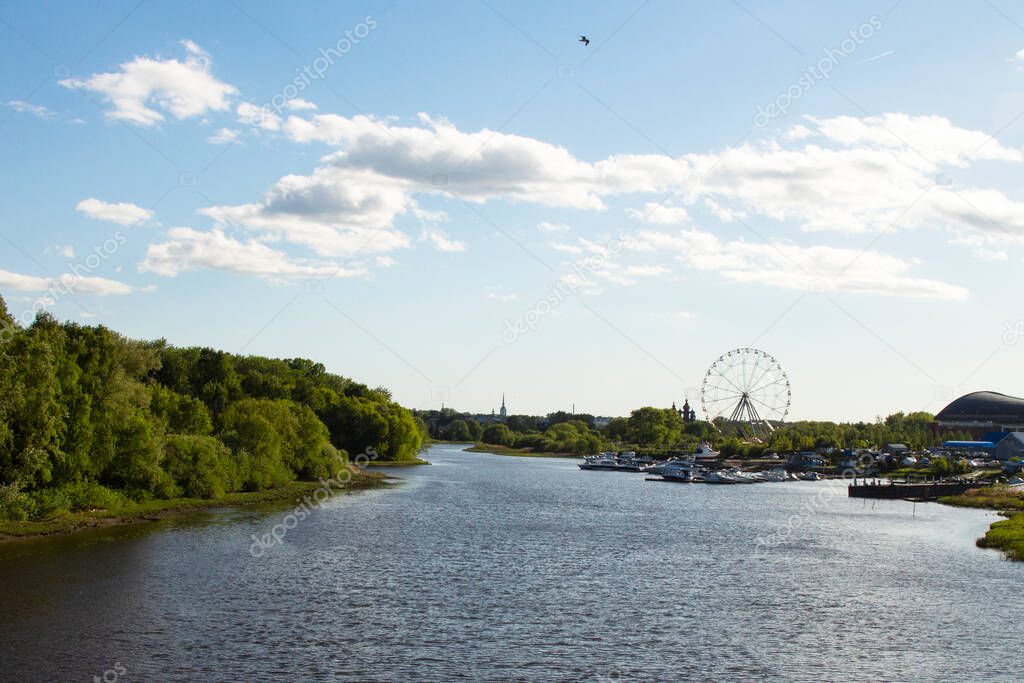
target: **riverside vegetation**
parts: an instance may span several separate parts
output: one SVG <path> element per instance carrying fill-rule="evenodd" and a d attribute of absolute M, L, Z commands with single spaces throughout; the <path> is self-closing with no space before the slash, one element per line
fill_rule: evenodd
<path fill-rule="evenodd" d="M 415 462 L 426 433 L 425 426 L 381 388 L 374 389 L 325 370 L 324 365 L 303 359 L 282 360 L 231 354 L 207 348 L 176 348 L 163 341 L 133 341 L 105 328 L 58 322 L 43 312 L 26 329 L 15 324 L 0 297 L 0 532 L 11 534 L 54 531 L 82 525 L 82 515 L 135 517 L 166 509 L 189 508 L 213 501 L 240 502 L 292 495 L 310 482 L 348 470 L 350 486 L 369 485 L 381 478 L 356 471 L 348 457 L 371 452 L 375 460 L 403 463 Z"/>
<path fill-rule="evenodd" d="M 956 506 L 997 510 L 1009 518 L 993 523 L 984 537 L 977 541 L 978 547 L 1000 549 L 1011 559 L 1024 562 L 1024 492 L 1015 487 L 994 486 L 984 488 L 972 489 L 960 495 L 941 498 L 940 502 Z"/>
<path fill-rule="evenodd" d="M 449 409 L 416 413 L 428 424 L 431 438 L 455 442 L 474 442 L 495 448 L 502 454 L 518 455 L 535 454 L 584 455 L 614 448 L 655 455 L 692 451 L 702 441 L 710 442 L 723 456 L 755 458 L 774 452 L 780 453 L 823 448 L 858 448 L 881 447 L 888 443 L 904 443 L 916 450 L 933 444 L 934 436 L 930 427 L 934 416 L 925 412 L 896 413 L 872 422 L 842 423 L 818 421 L 802 421 L 777 425 L 767 443 L 747 443 L 736 434 L 730 434 L 728 425 L 723 423 L 716 426 L 704 421 L 685 422 L 677 411 L 647 406 L 635 410 L 627 417 L 617 417 L 598 429 L 593 415 L 556 412 L 545 417 L 518 415 L 508 416 L 504 422 L 495 421 L 482 424 L 474 416 Z M 944 438 L 968 438 L 966 434 L 951 433 Z"/>

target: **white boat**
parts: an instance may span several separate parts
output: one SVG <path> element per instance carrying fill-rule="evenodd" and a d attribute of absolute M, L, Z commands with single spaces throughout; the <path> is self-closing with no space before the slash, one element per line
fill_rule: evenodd
<path fill-rule="evenodd" d="M 693 454 L 693 458 L 710 459 L 716 459 L 719 457 L 720 453 L 712 448 L 710 443 L 706 442 L 701 442 L 695 450 Z"/>
<path fill-rule="evenodd" d="M 662 478 L 668 481 L 687 483 L 701 481 L 702 479 L 692 470 L 686 469 L 688 470 L 680 470 L 673 472 L 662 474 Z"/>
<path fill-rule="evenodd" d="M 770 471 L 763 473 L 764 480 L 768 482 L 784 482 L 789 480 L 789 477 L 783 468 L 775 468 Z"/>
<path fill-rule="evenodd" d="M 807 481 L 817 481 L 823 478 L 816 472 L 811 472 L 804 472 L 799 476 L 800 480 Z"/>
<path fill-rule="evenodd" d="M 742 470 L 734 469 L 727 472 L 727 475 L 734 479 L 737 484 L 752 484 L 757 483 L 758 480 L 753 477 L 751 473 L 740 471 Z"/>
<path fill-rule="evenodd" d="M 717 471 L 713 472 L 710 472 L 704 475 L 704 482 L 711 484 L 736 484 L 737 480 L 724 471 Z"/>
<path fill-rule="evenodd" d="M 578 465 L 581 470 L 613 470 L 617 469 L 618 465 L 617 459 L 607 454 L 603 454 L 596 456 L 589 456 L 585 458 L 583 462 Z"/>
<path fill-rule="evenodd" d="M 645 471 L 652 474 L 664 476 L 668 474 L 678 474 L 688 472 L 698 468 L 692 460 L 674 459 L 647 468 Z"/>
<path fill-rule="evenodd" d="M 617 456 L 615 453 L 608 452 L 595 456 L 588 456 L 584 458 L 584 462 L 579 463 L 578 467 L 582 470 L 628 471 L 633 472 L 638 472 L 642 471 L 641 465 L 630 458 L 622 456 Z"/>

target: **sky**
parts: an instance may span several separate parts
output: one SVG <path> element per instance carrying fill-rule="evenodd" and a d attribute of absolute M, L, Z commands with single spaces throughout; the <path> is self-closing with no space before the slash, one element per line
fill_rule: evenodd
<path fill-rule="evenodd" d="M 788 419 L 870 420 L 899 410 L 936 412 L 955 396 L 980 389 L 1022 395 L 1020 274 L 1024 247 L 1024 9 L 1001 0 L 972 5 L 914 0 L 824 5 L 816 2 L 413 2 L 280 3 L 238 2 L 0 3 L 0 188 L 0 292 L 22 325 L 44 308 L 60 319 L 107 326 L 131 337 L 278 357 L 309 357 L 370 386 L 386 385 L 406 407 L 490 412 L 505 396 L 510 413 L 536 414 L 566 409 L 612 416 L 689 399 L 702 417 L 701 386 L 716 359 L 734 348 L 760 348 L 784 369 L 790 388 Z"/>

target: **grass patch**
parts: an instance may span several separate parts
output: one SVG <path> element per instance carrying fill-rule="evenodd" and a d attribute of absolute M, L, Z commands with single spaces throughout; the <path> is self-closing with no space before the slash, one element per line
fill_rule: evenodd
<path fill-rule="evenodd" d="M 1015 488 L 995 486 L 970 489 L 961 495 L 943 497 L 939 499 L 940 503 L 956 506 L 996 510 L 1024 510 L 1024 491 Z"/>
<path fill-rule="evenodd" d="M 991 548 L 1003 551 L 1009 559 L 1016 561 L 1024 561 L 1024 491 L 1017 488 L 993 486 L 971 489 L 960 495 L 940 498 L 938 502 L 954 506 L 996 510 L 1008 515 L 1008 519 L 996 522 L 991 525 L 985 536 L 977 540 L 976 545 L 982 548 Z"/>
<path fill-rule="evenodd" d="M 297 499 L 323 486 L 320 482 L 291 482 L 283 487 L 255 492 L 237 492 L 213 499 L 183 498 L 130 501 L 125 504 L 103 509 L 93 509 L 61 514 L 46 519 L 33 521 L 0 521 L 0 541 L 20 539 L 60 533 L 68 533 L 82 529 L 158 520 L 171 515 L 218 507 L 248 505 Z M 361 471 L 352 466 L 352 479 L 338 490 L 348 491 L 385 486 L 386 475 L 379 473 Z"/>
<path fill-rule="evenodd" d="M 999 549 L 1005 553 L 1009 559 L 1016 561 L 1024 561 L 1024 513 L 1017 512 L 1007 519 L 993 523 L 984 537 L 977 541 L 978 547 Z"/>
<path fill-rule="evenodd" d="M 418 458 L 410 460 L 397 461 L 393 460 L 377 460 L 371 461 L 366 465 L 369 467 L 403 467 L 423 465 L 431 465 L 429 461 Z"/>
<path fill-rule="evenodd" d="M 567 453 L 534 452 L 527 448 L 518 449 L 505 446 L 485 444 L 477 444 L 465 450 L 468 452 L 483 453 L 487 453 L 506 456 L 531 457 L 583 458 L 583 456 L 575 454 Z"/>

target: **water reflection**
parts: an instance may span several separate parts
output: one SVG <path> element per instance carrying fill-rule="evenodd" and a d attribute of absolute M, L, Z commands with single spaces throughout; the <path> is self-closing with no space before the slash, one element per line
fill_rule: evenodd
<path fill-rule="evenodd" d="M 993 516 L 987 513 L 930 505 L 831 498 L 824 509 L 805 513 L 820 484 L 806 482 L 737 487 L 654 484 L 641 475 L 579 471 L 572 461 L 469 454 L 443 445 L 428 454 L 435 466 L 396 470 L 407 482 L 399 488 L 333 498 L 288 532 L 284 542 L 259 559 L 249 555 L 250 540 L 282 520 L 290 507 L 210 511 L 141 525 L 95 530 L 72 536 L 0 546 L 0 649 L 5 677 L 38 680 L 89 678 L 122 662 L 126 680 L 493 680 L 860 679 L 1011 678 L 1012 639 L 986 636 L 963 638 L 937 658 L 936 647 L 956 634 L 1011 634 L 1022 615 L 1012 600 L 991 600 L 1019 586 L 1024 566 L 1002 561 L 999 554 L 973 547 Z M 783 527 L 795 514 L 803 520 L 770 548 L 757 542 Z"/>

